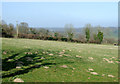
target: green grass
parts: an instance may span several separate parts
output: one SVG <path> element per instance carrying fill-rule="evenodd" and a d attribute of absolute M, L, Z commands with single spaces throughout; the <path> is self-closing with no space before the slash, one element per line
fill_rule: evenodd
<path fill-rule="evenodd" d="M 16 78 L 20 78 L 26 82 L 117 82 L 118 80 L 118 63 L 115 61 L 118 61 L 117 56 L 118 58 L 118 48 L 117 46 L 109 45 L 88 44 L 73 43 L 65 42 L 49 41 L 37 40 L 29 39 L 25 39 L 0 38 L 1 39 L 2 39 L 2 53 L 3 53 L 2 57 L 3 73 L 2 71 L 3 78 L 2 82 L 10 82 L 14 80 Z M 23 66 L 19 69 L 16 69 L 16 62 L 23 62 Z M 94 69 L 95 70 L 93 71 L 98 73 L 98 75 L 94 75 L 89 73 L 88 70 L 90 68 Z M 108 63 L 107 61 L 103 61 L 103 58 L 106 58 L 114 62 L 115 63 Z M 26 57 L 28 57 L 32 58 L 33 61 L 28 61 L 27 62 Z M 60 66 L 65 65 L 68 67 L 66 68 L 64 68 Z M 114 76 L 113 78 L 109 77 L 108 76 L 108 75 L 112 75 Z M 32 54 L 25 54 L 26 52 L 30 52 Z M 50 67 L 48 69 L 44 68 L 44 66 Z M 76 57 L 76 55 L 81 56 L 81 58 Z M 93 58 L 93 60 L 88 58 L 91 57 Z M 41 59 L 41 57 L 43 57 L 46 59 Z M 105 74 L 105 76 L 102 76 L 102 74 Z M 54 55 L 49 55 L 49 54 L 53 54 Z M 34 53 L 37 52 L 39 53 Z M 89 78 L 90 76 L 90 80 Z"/>

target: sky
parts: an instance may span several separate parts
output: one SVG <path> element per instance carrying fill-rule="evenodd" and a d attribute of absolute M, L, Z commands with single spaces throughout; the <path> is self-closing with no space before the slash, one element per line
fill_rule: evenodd
<path fill-rule="evenodd" d="M 64 27 L 66 23 L 67 24 L 73 24 L 74 27 L 83 27 L 86 25 L 84 24 L 89 24 L 89 23 L 93 25 L 94 26 L 100 25 L 106 27 L 117 27 L 118 25 L 118 3 L 116 2 L 3 2 L 2 5 L 2 19 L 7 23 L 11 23 L 15 25 L 16 25 L 16 21 L 21 22 L 26 22 L 28 23 L 30 27 Z"/>
<path fill-rule="evenodd" d="M 2 0 L 2 2 L 119 2 L 119 0 Z"/>

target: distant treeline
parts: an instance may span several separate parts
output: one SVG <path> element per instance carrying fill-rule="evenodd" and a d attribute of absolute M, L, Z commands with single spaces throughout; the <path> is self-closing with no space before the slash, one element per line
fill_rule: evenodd
<path fill-rule="evenodd" d="M 62 32 L 50 31 L 49 29 L 41 28 L 33 28 L 28 26 L 28 23 L 24 22 L 22 22 L 15 27 L 14 25 L 10 23 L 11 24 L 6 24 L 6 22 L 5 21 L 1 21 L 0 26 L 0 37 L 13 38 L 23 38 L 34 39 L 47 40 L 62 41 L 70 42 L 85 43 L 95 43 L 99 44 L 104 43 L 108 43 L 110 44 L 117 43 L 117 40 L 114 40 L 114 38 L 104 38 L 104 34 L 101 29 L 103 28 L 101 26 L 97 26 L 97 32 L 93 32 L 92 28 L 94 27 L 90 24 L 86 24 L 83 31 L 84 34 L 79 33 L 76 35 L 78 35 L 77 39 L 75 35 L 77 34 L 76 33 L 75 29 L 72 24 L 66 24 L 64 28 L 64 32 Z"/>

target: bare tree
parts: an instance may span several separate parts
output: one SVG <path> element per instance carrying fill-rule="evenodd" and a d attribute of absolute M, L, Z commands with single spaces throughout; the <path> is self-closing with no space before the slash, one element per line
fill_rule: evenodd
<path fill-rule="evenodd" d="M 66 24 L 65 27 L 65 33 L 66 33 L 69 40 L 72 40 L 73 36 L 74 38 L 75 30 L 72 24 Z"/>
<path fill-rule="evenodd" d="M 24 34 L 28 34 L 29 30 L 28 23 L 24 22 L 21 22 L 19 25 L 19 32 Z"/>

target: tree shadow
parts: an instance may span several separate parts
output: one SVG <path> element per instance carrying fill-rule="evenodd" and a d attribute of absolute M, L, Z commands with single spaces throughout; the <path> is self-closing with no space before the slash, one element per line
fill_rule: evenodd
<path fill-rule="evenodd" d="M 53 56 L 52 56 L 48 58 L 42 59 L 41 59 L 44 54 L 40 53 L 42 54 L 33 54 L 35 53 L 29 54 L 25 54 L 18 59 L 16 61 L 15 57 L 18 56 L 20 56 L 21 53 L 25 53 L 23 50 L 22 52 L 14 54 L 11 56 L 7 58 L 3 59 L 2 60 L 2 69 L 5 73 L 10 72 L 9 74 L 4 74 L 3 73 L 2 78 L 11 77 L 13 76 L 22 74 L 27 73 L 32 70 L 36 68 L 41 68 L 39 67 L 44 66 L 48 65 L 46 66 L 60 64 L 60 62 L 56 63 L 58 62 L 54 63 L 56 62 L 50 62 L 50 60 L 53 60 L 57 58 Z M 16 67 L 16 66 L 23 66 L 28 68 L 18 69 Z M 72 62 L 64 62 L 67 63 L 74 63 Z M 12 72 L 13 68 L 15 70 L 16 71 Z M 12 59 L 15 59 L 11 61 L 8 61 Z M 48 62 L 43 62 L 45 60 Z M 26 50 L 29 51 L 30 53 L 30 50 Z M 35 64 L 38 63 L 37 65 Z M 61 63 L 63 63 L 62 61 Z"/>
<path fill-rule="evenodd" d="M 12 59 L 18 55 L 20 54 L 18 53 L 15 54 L 7 58 L 3 59 L 2 60 L 2 69 L 3 71 L 7 71 L 11 69 L 15 68 L 16 64 L 15 65 L 15 61 L 10 62 L 7 60 Z"/>
<path fill-rule="evenodd" d="M 32 67 L 24 69 L 25 70 L 18 70 L 17 72 L 9 74 L 9 75 L 2 76 L 2 78 L 11 77 L 17 75 L 19 75 L 27 73 L 32 70 L 36 68 L 40 68 L 41 66 L 50 65 L 56 65 L 56 63 L 44 63 L 44 64 L 32 66 Z"/>

